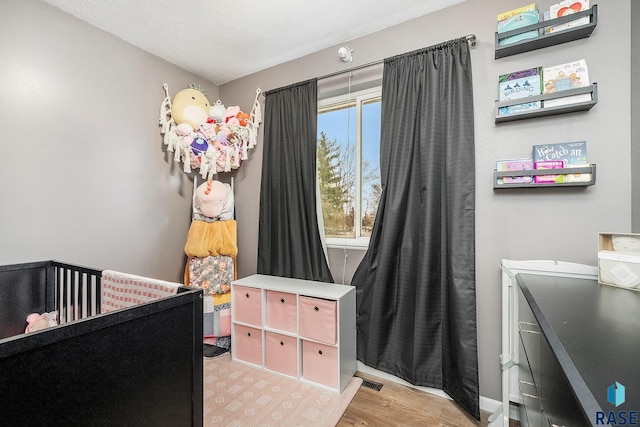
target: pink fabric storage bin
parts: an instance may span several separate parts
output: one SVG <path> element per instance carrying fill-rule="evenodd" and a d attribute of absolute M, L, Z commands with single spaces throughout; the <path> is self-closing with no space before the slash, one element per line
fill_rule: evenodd
<path fill-rule="evenodd" d="M 296 294 L 274 291 L 266 291 L 266 325 L 271 328 L 277 329 L 294 333 L 297 333 L 297 298 Z"/>
<path fill-rule="evenodd" d="M 337 313 L 336 315 L 337 301 L 325 300 L 317 298 L 300 296 L 299 302 L 300 310 L 299 327 L 301 336 L 334 345 L 337 341 Z"/>
<path fill-rule="evenodd" d="M 259 329 L 249 327 L 241 325 L 234 325 L 234 333 L 232 336 L 232 340 L 235 350 L 235 358 L 262 366 L 262 331 Z"/>
<path fill-rule="evenodd" d="M 297 377 L 298 373 L 298 364 L 297 341 L 296 337 L 287 336 L 270 332 L 266 332 L 265 337 L 265 343 L 266 347 L 265 356 L 265 365 L 268 369 L 292 376 Z"/>
<path fill-rule="evenodd" d="M 337 348 L 319 343 L 308 341 L 302 341 L 302 348 L 303 357 L 302 368 L 302 377 L 307 380 L 322 384 L 334 388 L 339 388 L 338 354 Z"/>
<path fill-rule="evenodd" d="M 237 321 L 258 326 L 262 326 L 262 304 L 261 289 L 241 286 L 234 286 L 233 288 L 232 300 L 234 312 L 233 313 L 233 318 Z"/>

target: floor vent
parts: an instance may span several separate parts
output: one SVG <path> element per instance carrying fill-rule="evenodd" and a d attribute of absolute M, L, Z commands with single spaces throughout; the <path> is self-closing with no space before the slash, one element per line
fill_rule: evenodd
<path fill-rule="evenodd" d="M 383 384 L 369 380 L 365 379 L 363 379 L 362 386 L 378 391 L 380 391 L 383 385 Z"/>

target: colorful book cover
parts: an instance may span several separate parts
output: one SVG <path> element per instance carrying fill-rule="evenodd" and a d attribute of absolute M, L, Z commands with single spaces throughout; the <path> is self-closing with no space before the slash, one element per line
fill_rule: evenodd
<path fill-rule="evenodd" d="M 564 0 L 551 6 L 549 12 L 550 19 L 553 19 L 573 14 L 589 9 L 589 0 Z M 551 33 L 566 30 L 577 26 L 589 24 L 590 20 L 590 16 L 586 16 L 560 25 L 548 27 L 546 29 L 547 33 Z"/>
<path fill-rule="evenodd" d="M 498 14 L 497 17 L 497 21 L 499 22 L 504 20 L 508 18 L 526 11 L 536 10 L 536 4 L 534 3 L 524 6 Z"/>
<path fill-rule="evenodd" d="M 587 157 L 587 150 L 586 141 L 578 141 L 576 142 L 571 142 L 552 144 L 546 144 L 534 145 L 532 155 L 535 168 L 536 162 L 549 161 L 554 161 L 563 160 L 565 168 L 580 167 L 588 166 Z M 591 180 L 591 174 L 587 173 L 581 173 L 577 174 L 568 174 L 564 175 L 564 182 L 587 182 Z"/>
<path fill-rule="evenodd" d="M 496 171 L 512 171 L 533 170 L 533 160 L 529 158 L 522 158 L 520 159 L 514 159 L 498 160 L 496 164 Z M 507 176 L 496 179 L 498 184 L 521 183 L 532 183 L 532 176 L 512 176 L 508 177 Z"/>
<path fill-rule="evenodd" d="M 534 183 L 548 184 L 557 183 L 564 183 L 564 175 L 555 174 L 553 175 L 540 175 L 534 176 Z M 534 162 L 534 166 L 536 170 L 541 169 L 560 169 L 565 168 L 564 161 L 560 160 L 552 160 L 548 161 L 540 161 Z"/>
<path fill-rule="evenodd" d="M 499 101 L 507 101 L 524 98 L 541 94 L 541 76 L 536 74 L 511 80 L 499 81 Z M 498 114 L 503 115 L 521 111 L 532 110 L 541 108 L 541 101 L 534 101 L 526 103 L 513 105 L 509 106 L 499 107 Z"/>
<path fill-rule="evenodd" d="M 589 79 L 588 68 L 585 60 L 582 59 L 566 63 L 543 68 L 543 78 L 544 84 L 543 93 L 552 93 L 587 86 L 589 86 Z M 544 101 L 544 107 L 547 108 L 574 103 L 591 101 L 591 94 L 586 94 L 576 95 Z"/>
<path fill-rule="evenodd" d="M 528 10 L 498 22 L 498 33 L 501 33 L 514 30 L 528 26 L 539 22 L 539 14 L 538 10 Z M 524 40 L 538 37 L 539 33 L 538 29 L 527 31 L 507 37 L 498 39 L 498 45 L 501 46 L 507 45 Z"/>
<path fill-rule="evenodd" d="M 566 63 L 543 68 L 544 86 L 544 93 L 551 93 L 590 85 L 589 82 L 588 68 L 585 60 L 582 59 Z"/>
<path fill-rule="evenodd" d="M 503 74 L 499 76 L 499 83 L 505 82 L 511 80 L 515 80 L 520 78 L 533 76 L 538 75 L 542 75 L 543 71 L 543 67 L 536 67 L 527 69 Z M 542 85 L 541 88 L 542 91 Z"/>

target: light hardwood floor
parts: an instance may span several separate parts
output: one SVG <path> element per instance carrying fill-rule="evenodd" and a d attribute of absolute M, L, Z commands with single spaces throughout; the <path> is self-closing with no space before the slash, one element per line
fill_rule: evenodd
<path fill-rule="evenodd" d="M 390 381 L 384 380 L 358 371 L 357 376 L 384 384 L 380 391 L 361 386 L 336 427 L 361 426 L 397 426 L 426 427 L 430 426 L 445 427 L 487 427 L 489 412 L 481 411 L 481 421 L 476 420 L 470 416 L 454 402 L 448 399 Z M 513 421 L 509 427 L 516 427 L 520 424 Z"/>

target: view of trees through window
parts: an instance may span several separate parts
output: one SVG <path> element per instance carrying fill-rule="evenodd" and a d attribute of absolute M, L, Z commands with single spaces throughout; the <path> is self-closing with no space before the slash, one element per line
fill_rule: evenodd
<path fill-rule="evenodd" d="M 381 104 L 380 89 L 366 91 L 320 101 L 318 112 L 317 170 L 325 232 L 328 243 L 332 243 L 332 239 L 338 239 L 342 242 L 350 238 L 355 244 L 370 236 L 381 195 L 379 149 Z"/>

